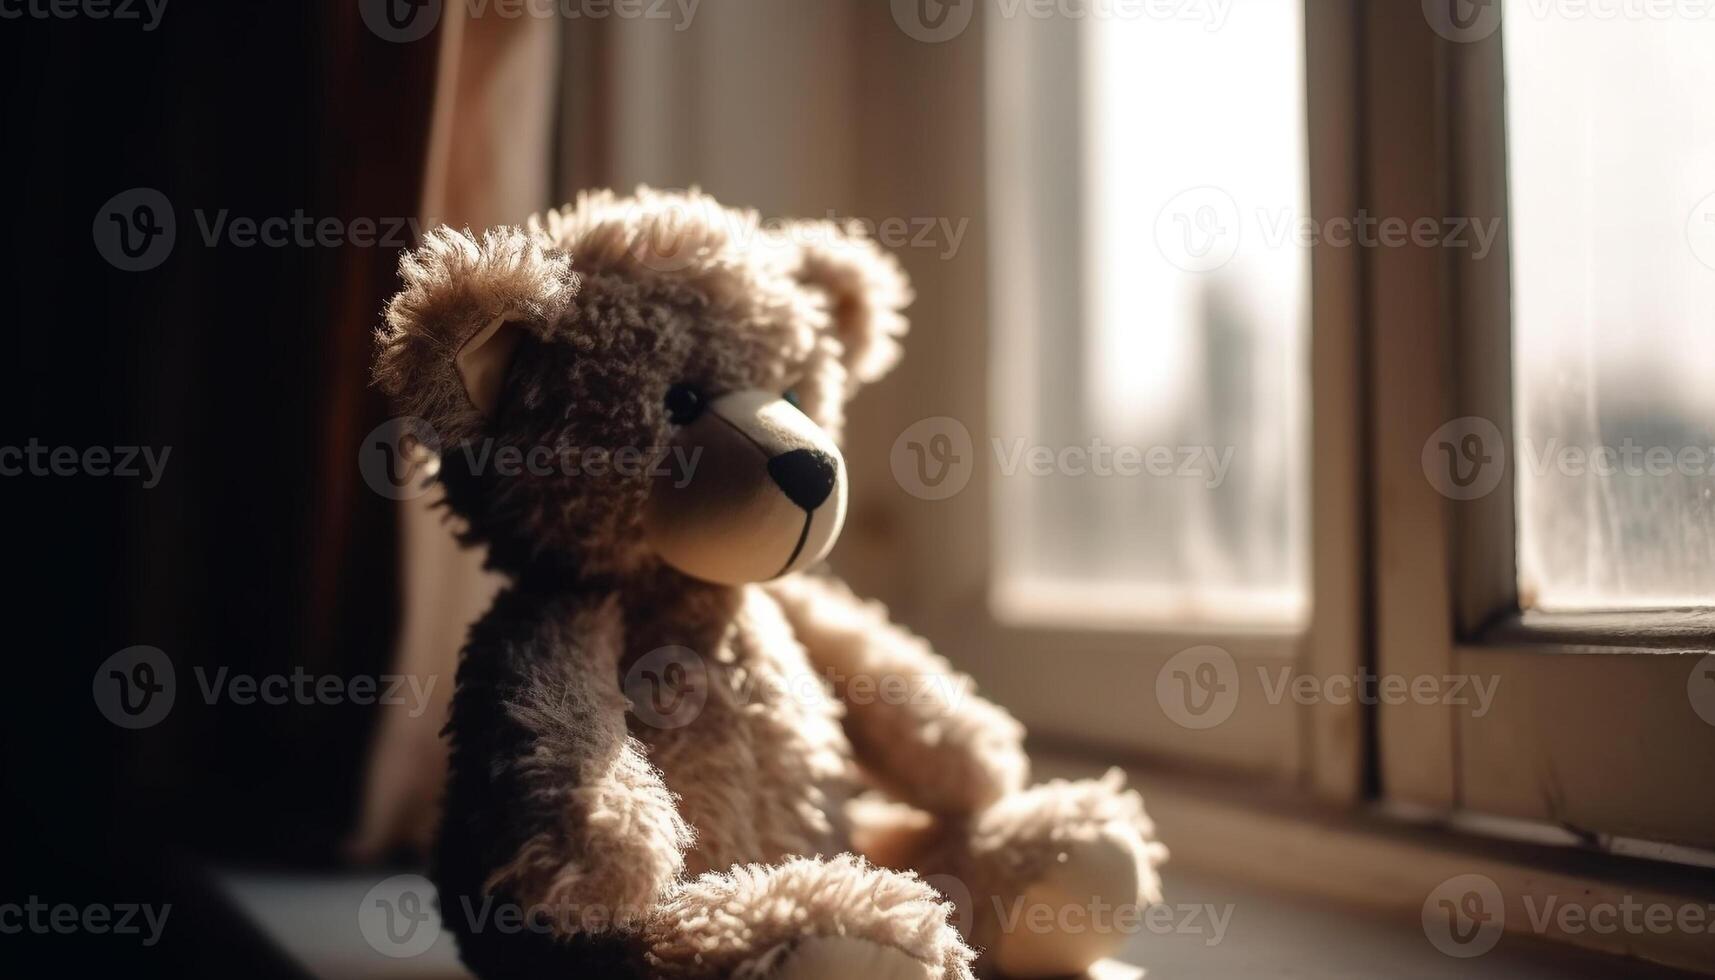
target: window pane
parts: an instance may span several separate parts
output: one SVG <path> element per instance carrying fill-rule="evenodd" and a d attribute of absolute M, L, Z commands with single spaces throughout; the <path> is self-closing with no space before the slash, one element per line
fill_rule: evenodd
<path fill-rule="evenodd" d="M 1222 23 L 1161 17 L 994 18 L 991 75 L 997 265 L 994 425 L 997 507 L 997 613 L 1036 618 L 1300 619 L 1305 605 L 1306 353 L 1308 254 L 1297 233 L 1306 215 L 1302 24 L 1299 5 L 1278 0 L 1237 0 Z"/>
<path fill-rule="evenodd" d="M 1526 0 L 1509 0 L 1504 20 L 1510 167 L 1521 597 L 1531 606 L 1559 610 L 1708 604 L 1715 599 L 1715 389 L 1708 377 L 1715 360 L 1715 128 L 1709 104 L 1715 89 L 1715 21 L 1650 18 L 1578 18 Z"/>

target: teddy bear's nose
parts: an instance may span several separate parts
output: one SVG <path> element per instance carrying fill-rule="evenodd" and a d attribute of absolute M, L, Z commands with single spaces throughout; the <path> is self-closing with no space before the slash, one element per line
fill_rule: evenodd
<path fill-rule="evenodd" d="M 813 510 L 827 499 L 835 484 L 836 472 L 834 460 L 826 453 L 811 449 L 795 449 L 774 457 L 767 462 L 769 474 L 790 500 L 807 511 Z"/>

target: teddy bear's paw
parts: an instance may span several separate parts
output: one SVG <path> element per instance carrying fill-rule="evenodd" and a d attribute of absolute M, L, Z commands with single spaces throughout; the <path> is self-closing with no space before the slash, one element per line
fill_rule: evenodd
<path fill-rule="evenodd" d="M 807 938 L 755 964 L 756 971 L 739 971 L 736 977 L 776 980 L 943 980 L 943 970 L 912 957 L 898 948 L 855 937 L 838 935 Z"/>
<path fill-rule="evenodd" d="M 971 873 L 993 896 L 995 914 L 982 917 L 977 942 L 986 949 L 985 964 L 1011 979 L 1077 975 L 1122 947 L 1142 926 L 1147 906 L 1162 901 L 1157 867 L 1166 860 L 1166 849 L 1153 839 L 1153 828 L 1137 792 L 1125 788 L 1122 774 L 1112 770 L 1100 780 L 1053 780 L 1002 800 L 980 817 L 972 835 Z"/>
<path fill-rule="evenodd" d="M 875 867 L 851 854 L 828 858 L 790 858 L 777 865 L 739 866 L 680 884 L 651 915 L 644 936 L 650 967 L 665 980 L 716 976 L 736 980 L 774 980 L 778 977 L 926 980 L 970 980 L 972 952 L 949 920 L 953 908 L 930 886 L 917 877 Z"/>
<path fill-rule="evenodd" d="M 1122 831 L 1115 830 L 1065 844 L 1043 875 L 1025 889 L 1002 915 L 999 935 L 988 951 L 989 962 L 1004 976 L 1018 980 L 1077 975 L 1120 949 L 1136 929 L 1128 927 L 1139 913 L 1139 895 L 1150 889 L 1135 858 L 1136 844 Z"/>

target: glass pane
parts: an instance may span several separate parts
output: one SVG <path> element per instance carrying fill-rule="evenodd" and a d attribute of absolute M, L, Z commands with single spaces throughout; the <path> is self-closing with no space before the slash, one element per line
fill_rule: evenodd
<path fill-rule="evenodd" d="M 1715 85 L 1715 20 L 1570 17 L 1557 6 L 1509 0 L 1504 19 L 1510 166 L 1521 596 L 1528 605 L 1557 610 L 1698 605 L 1715 601 L 1715 392 L 1708 376 L 1715 361 L 1715 123 L 1709 104 Z"/>
<path fill-rule="evenodd" d="M 1219 26 L 1191 17 L 1105 17 L 1095 12 L 1070 24 L 1000 24 L 998 32 L 1066 32 L 1065 64 L 1026 64 L 1025 47 L 996 44 L 992 79 L 1001 82 L 990 123 L 1006 129 L 1034 113 L 1044 118 L 1031 145 L 1000 145 L 994 205 L 999 232 L 995 422 L 997 613 L 1064 620 L 1097 617 L 1297 621 L 1305 607 L 1306 353 L 1308 250 L 1302 243 L 1306 195 L 1302 26 L 1300 5 L 1276 0 L 1237 0 Z"/>

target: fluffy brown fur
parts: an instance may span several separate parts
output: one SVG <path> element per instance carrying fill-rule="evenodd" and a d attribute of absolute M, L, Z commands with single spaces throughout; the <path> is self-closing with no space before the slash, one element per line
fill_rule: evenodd
<path fill-rule="evenodd" d="M 401 265 L 406 288 L 390 303 L 378 343 L 376 382 L 439 433 L 448 503 L 513 584 L 472 632 L 461 663 L 449 730 L 451 773 L 435 872 L 443 911 L 468 963 L 482 977 L 648 976 L 713 978 L 768 975 L 810 937 L 847 937 L 901 952 L 931 977 L 968 978 L 974 953 L 950 920 L 954 908 L 904 867 L 887 871 L 852 853 L 863 840 L 885 841 L 925 872 L 955 874 L 978 896 L 1017 894 L 1071 841 L 1097 827 L 1122 836 L 1136 861 L 1138 900 L 1154 898 L 1157 849 L 1137 797 L 1112 782 L 1048 785 L 1029 790 L 1021 727 L 919 640 L 831 579 L 797 574 L 765 586 L 713 586 L 672 571 L 649 551 L 639 520 L 652 483 L 647 473 L 500 472 L 483 461 L 500 447 L 568 452 L 668 446 L 673 430 L 663 397 L 679 381 L 711 391 L 796 389 L 808 417 L 837 435 L 848 397 L 895 362 L 910 290 L 896 263 L 858 233 L 821 222 L 764 227 L 754 213 L 724 209 L 704 195 L 641 191 L 630 199 L 599 192 L 514 230 L 434 233 Z M 485 416 L 464 392 L 454 358 L 467 339 L 500 316 L 524 329 L 496 407 Z M 636 708 L 639 660 L 670 646 L 695 653 L 677 692 L 702 699 L 689 724 L 652 726 Z M 519 905 L 539 929 L 501 930 L 473 909 Z M 894 829 L 857 826 L 864 809 L 893 815 Z M 912 808 L 873 806 L 879 790 Z"/>

